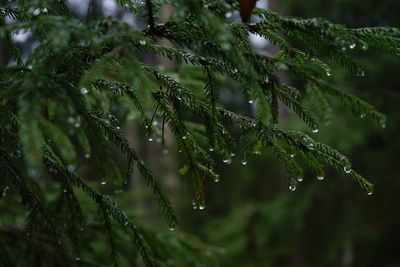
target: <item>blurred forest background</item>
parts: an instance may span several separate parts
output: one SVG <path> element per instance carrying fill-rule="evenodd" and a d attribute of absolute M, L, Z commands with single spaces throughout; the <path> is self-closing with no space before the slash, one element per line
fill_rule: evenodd
<path fill-rule="evenodd" d="M 303 182 L 294 193 L 288 190 L 287 184 L 278 161 L 270 155 L 251 156 L 244 166 L 241 158 L 235 158 L 230 166 L 222 163 L 216 168 L 222 176 L 220 182 L 206 185 L 206 209 L 193 211 L 191 204 L 193 193 L 189 182 L 179 176 L 180 160 L 178 151 L 174 148 L 173 139 L 167 140 L 168 149 L 162 149 L 157 142 L 147 142 L 141 130 L 128 120 L 124 130 L 131 143 L 151 164 L 172 198 L 181 222 L 176 231 L 169 231 L 144 185 L 134 176 L 124 192 L 114 191 L 110 183 L 101 189 L 110 194 L 135 218 L 154 235 L 147 238 L 160 245 L 158 254 L 172 255 L 165 266 L 198 266 L 199 261 L 205 266 L 363 266 L 379 266 L 400 267 L 400 215 L 397 210 L 400 200 L 400 123 L 399 59 L 365 47 L 369 51 L 358 58 L 366 69 L 365 77 L 356 77 L 339 68 L 333 69 L 332 81 L 347 88 L 372 104 L 388 116 L 387 126 L 381 129 L 366 118 L 357 118 L 339 107 L 333 111 L 331 123 L 322 127 L 315 138 L 341 150 L 353 163 L 353 167 L 375 184 L 374 194 L 370 197 L 355 183 L 329 170 L 324 180 L 320 181 L 310 175 L 305 175 Z M 257 4 L 287 15 L 307 17 L 321 17 L 352 27 L 375 26 L 400 26 L 400 1 L 390 0 L 375 1 L 335 0 L 328 1 L 310 0 L 263 1 Z M 85 244 L 82 256 L 87 261 L 108 264 L 109 260 L 105 238 L 95 239 L 93 235 L 102 236 L 102 232 L 83 231 L 82 236 Z M 111 1 L 98 1 L 98 8 L 88 16 L 113 15 L 135 25 L 142 23 L 139 18 L 129 17 Z M 221 97 L 238 112 L 252 114 L 252 107 L 239 95 L 232 95 L 233 90 L 221 88 Z M 309 131 L 289 111 L 281 110 L 281 122 L 285 127 Z M 116 230 L 119 244 L 125 259 L 129 259 L 132 247 L 131 240 Z M 25 215 L 14 209 L 13 217 L 0 216 L 0 224 L 4 226 L 23 222 Z M 274 48 L 253 35 L 254 46 L 262 53 L 274 53 Z M 69 1 L 76 9 L 77 14 L 84 19 L 89 1 Z M 29 36 L 17 35 L 14 40 L 27 47 L 35 45 Z M 0 215 L 14 198 L 5 194 L 0 200 Z M 0 47 L 2 64 L 8 61 L 6 50 Z M 150 57 L 148 61 L 157 64 L 174 64 Z M 96 173 L 96 162 L 88 160 L 88 168 Z M 88 201 L 86 214 L 96 212 Z M 239 20 L 239 14 L 228 14 L 232 20 Z M 281 77 L 296 85 L 297 81 L 289 77 Z M 169 11 L 167 6 L 164 14 L 167 21 Z M 87 227 L 97 227 L 95 222 Z M 42 257 L 57 257 L 49 254 Z M 127 260 L 124 265 L 131 266 Z"/>

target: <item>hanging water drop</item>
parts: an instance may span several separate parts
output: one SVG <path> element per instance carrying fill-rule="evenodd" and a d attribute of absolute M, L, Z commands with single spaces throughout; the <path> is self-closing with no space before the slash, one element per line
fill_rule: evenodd
<path fill-rule="evenodd" d="M 360 113 L 360 118 L 362 119 L 366 117 L 366 113 L 362 113 L 361 115 Z"/>
<path fill-rule="evenodd" d="M 205 209 L 205 205 L 203 203 L 199 205 L 199 210 L 204 210 Z"/>
<path fill-rule="evenodd" d="M 361 77 L 365 76 L 365 71 L 363 70 L 358 70 L 357 72 L 357 76 Z"/>
<path fill-rule="evenodd" d="M 88 93 L 89 91 L 90 90 L 85 87 L 82 87 L 80 90 L 81 94 L 85 94 L 84 95 Z"/>
<path fill-rule="evenodd" d="M 153 137 L 149 137 L 148 140 L 150 142 L 154 141 L 153 140 Z"/>
<path fill-rule="evenodd" d="M 216 182 L 216 183 L 220 181 L 220 176 L 218 175 L 217 174 L 214 178 L 214 182 Z"/>
<path fill-rule="evenodd" d="M 235 156 L 235 153 L 231 153 L 230 156 L 233 157 Z"/>
<path fill-rule="evenodd" d="M 102 182 L 101 180 L 101 185 L 106 185 L 107 183 L 104 179 Z"/>
<path fill-rule="evenodd" d="M 214 148 L 210 147 L 209 150 L 211 152 L 215 151 L 214 150 Z"/>
<path fill-rule="evenodd" d="M 317 128 L 313 128 L 312 131 L 314 133 L 318 133 L 319 131 L 319 129 Z"/>
<path fill-rule="evenodd" d="M 120 130 L 120 126 L 117 126 L 116 129 L 119 130 Z"/>
<path fill-rule="evenodd" d="M 245 159 L 241 161 L 242 166 L 243 165 L 246 165 L 247 163 L 247 159 L 246 161 Z"/>
<path fill-rule="evenodd" d="M 232 159 L 230 158 L 226 159 L 223 160 L 224 163 L 229 165 L 230 164 L 232 163 Z"/>
<path fill-rule="evenodd" d="M 298 175 L 297 180 L 298 182 L 302 182 L 303 181 L 303 177 L 299 176 Z"/>
<path fill-rule="evenodd" d="M 138 42 L 142 45 L 146 45 L 146 41 L 145 40 L 141 40 Z"/>
<path fill-rule="evenodd" d="M 331 70 L 326 70 L 326 74 L 327 76 L 331 76 L 332 74 Z"/>
<path fill-rule="evenodd" d="M 320 175 L 316 177 L 318 178 L 317 179 L 321 181 L 322 180 L 324 179 L 324 176 Z"/>
<path fill-rule="evenodd" d="M 290 185 L 289 188 L 290 191 L 295 191 L 296 190 L 296 186 L 294 185 Z"/>
<path fill-rule="evenodd" d="M 367 195 L 372 195 L 373 193 L 372 189 L 371 191 L 369 191 L 368 190 Z"/>
<path fill-rule="evenodd" d="M 185 135 L 181 137 L 183 138 L 181 139 L 186 140 L 187 138 L 187 136 Z"/>
<path fill-rule="evenodd" d="M 289 155 L 291 156 L 289 157 L 294 158 L 295 156 L 295 154 L 293 153 Z"/>
<path fill-rule="evenodd" d="M 254 100 L 250 99 L 252 100 L 248 100 L 249 105 L 250 104 L 253 104 L 254 102 Z"/>
<path fill-rule="evenodd" d="M 349 174 L 351 171 L 351 167 L 350 166 L 346 166 L 342 169 L 344 169 L 345 173 Z"/>
<path fill-rule="evenodd" d="M 356 46 L 356 44 L 354 43 L 350 44 L 349 47 L 350 49 L 354 49 Z"/>
<path fill-rule="evenodd" d="M 172 221 L 169 225 L 169 229 L 170 231 L 174 231 L 176 227 L 176 224 L 173 222 Z"/>

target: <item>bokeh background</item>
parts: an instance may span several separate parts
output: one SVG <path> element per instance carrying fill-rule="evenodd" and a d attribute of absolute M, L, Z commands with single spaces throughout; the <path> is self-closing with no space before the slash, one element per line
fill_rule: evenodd
<path fill-rule="evenodd" d="M 148 160 L 171 196 L 181 222 L 178 228 L 172 232 L 168 230 L 149 191 L 138 177 L 134 176 L 124 191 L 114 190 L 111 186 L 102 188 L 103 192 L 109 192 L 148 233 L 147 238 L 158 247 L 157 254 L 169 259 L 161 264 L 168 266 L 267 266 L 275 267 L 296 266 L 340 266 L 369 267 L 384 266 L 393 267 L 400 266 L 400 108 L 400 59 L 368 48 L 362 52 L 353 51 L 367 71 L 365 77 L 356 77 L 338 67 L 333 67 L 332 82 L 345 88 L 371 103 L 389 117 L 385 129 L 368 119 L 355 117 L 338 103 L 333 103 L 334 109 L 330 124 L 322 126 L 315 138 L 337 148 L 353 161 L 353 167 L 375 184 L 373 196 L 368 196 L 356 183 L 329 170 L 324 180 L 320 181 L 308 174 L 295 192 L 290 192 L 279 162 L 269 153 L 248 158 L 246 165 L 241 164 L 241 158 L 235 158 L 230 166 L 219 161 L 217 168 L 221 176 L 221 182 L 206 184 L 206 209 L 193 211 L 191 203 L 194 192 L 188 178 L 179 176 L 178 170 L 183 163 L 175 148 L 172 136 L 167 141 L 169 150 L 161 148 L 157 142 L 147 142 L 141 129 L 128 120 L 124 130 L 132 145 Z M 332 0 L 328 1 L 312 0 L 260 0 L 257 5 L 288 15 L 306 17 L 321 17 L 352 27 L 377 26 L 400 26 L 400 1 L 392 0 Z M 91 16 L 114 16 L 136 26 L 144 26 L 142 19 L 127 14 L 111 0 L 98 1 L 94 13 L 86 13 L 89 1 L 71 0 L 70 4 L 83 20 L 87 14 Z M 100 231 L 82 231 L 83 252 L 82 258 L 89 262 L 107 265 L 110 261 L 106 239 Z M 120 262 L 122 266 L 135 266 L 132 241 L 118 229 L 114 231 L 118 238 L 117 244 L 121 252 Z M 232 91 L 221 87 L 221 96 L 233 109 L 251 116 L 254 109 L 241 95 L 232 95 Z M 8 204 L 15 198 L 11 195 L 0 199 L 0 226 L 23 223 L 23 213 L 16 210 L 11 214 L 4 215 Z M 282 107 L 280 120 L 282 127 L 309 131 L 294 115 Z M 36 43 L 29 33 L 21 33 L 12 37 L 28 52 Z M 272 54 L 277 50 L 261 38 L 251 36 L 254 45 L 261 53 Z M 88 226 L 96 229 L 96 221 L 91 219 L 96 212 L 88 200 L 81 196 L 89 219 Z M 56 264 L 59 256 L 56 252 L 40 256 L 47 261 L 52 258 Z M 7 64 L 7 50 L 2 46 L 0 59 Z M 144 56 L 144 60 L 158 64 L 172 64 Z M 291 77 L 281 77 L 294 85 L 298 82 Z M 232 20 L 239 20 L 239 14 L 226 14 Z M 166 7 L 164 12 L 166 21 L 171 8 Z M 95 173 L 95 160 L 88 165 Z M 35 249 L 27 246 L 37 256 Z"/>

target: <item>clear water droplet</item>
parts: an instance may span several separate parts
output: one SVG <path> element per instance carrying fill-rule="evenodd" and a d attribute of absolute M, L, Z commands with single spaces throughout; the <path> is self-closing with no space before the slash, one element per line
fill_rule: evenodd
<path fill-rule="evenodd" d="M 366 117 L 366 113 L 362 113 L 361 115 L 360 113 L 360 118 L 362 118 L 362 119 Z"/>
<path fill-rule="evenodd" d="M 214 150 L 214 148 L 210 147 L 209 150 L 211 152 L 215 151 Z"/>
<path fill-rule="evenodd" d="M 318 133 L 319 131 L 319 129 L 317 128 L 315 128 L 313 129 L 312 130 L 313 133 Z"/>
<path fill-rule="evenodd" d="M 216 182 L 216 183 L 220 181 L 220 176 L 218 175 L 217 174 L 214 178 L 214 182 Z"/>
<path fill-rule="evenodd" d="M 342 169 L 344 169 L 345 173 L 349 174 L 351 171 L 351 167 L 350 166 L 346 166 Z"/>
<path fill-rule="evenodd" d="M 120 130 L 120 126 L 117 126 L 116 129 L 119 130 Z"/>
<path fill-rule="evenodd" d="M 89 89 L 85 88 L 87 87 L 82 87 L 80 90 L 81 94 L 85 94 L 84 95 L 88 93 L 89 93 Z"/>
<path fill-rule="evenodd" d="M 368 195 L 372 195 L 373 193 L 373 191 L 368 191 L 367 193 Z"/>
<path fill-rule="evenodd" d="M 349 46 L 350 49 L 354 49 L 356 46 L 356 44 L 355 43 L 351 43 Z"/>
<path fill-rule="evenodd" d="M 152 142 L 153 140 L 152 136 L 151 138 L 150 136 L 148 139 L 149 142 Z"/>
<path fill-rule="evenodd" d="M 146 45 L 146 41 L 145 40 L 141 40 L 138 42 L 142 45 Z"/>
<path fill-rule="evenodd" d="M 357 72 L 357 76 L 362 77 L 366 76 L 365 75 L 365 71 L 363 70 L 358 70 Z"/>
<path fill-rule="evenodd" d="M 320 175 L 318 176 L 317 177 L 318 180 L 323 180 L 324 178 L 324 176 Z"/>
<path fill-rule="evenodd" d="M 290 185 L 289 188 L 290 191 L 295 191 L 296 190 L 296 186 L 294 185 Z"/>
<path fill-rule="evenodd" d="M 363 51 L 364 50 L 367 50 L 368 48 L 368 44 L 364 43 L 362 46 Z"/>
<path fill-rule="evenodd" d="M 102 182 L 101 180 L 101 185 L 106 185 L 107 183 L 107 181 L 103 180 Z"/>
<path fill-rule="evenodd" d="M 254 100 L 250 99 L 252 100 L 248 100 L 249 105 L 250 104 L 253 104 L 254 102 Z"/>
<path fill-rule="evenodd" d="M 289 155 L 291 156 L 289 157 L 294 158 L 295 156 L 295 154 L 293 153 Z"/>
<path fill-rule="evenodd" d="M 230 164 L 232 163 L 232 159 L 228 158 L 229 159 L 224 159 L 223 161 L 224 163 L 229 165 Z"/>
<path fill-rule="evenodd" d="M 176 227 L 176 224 L 173 222 L 172 221 L 169 225 L 169 229 L 170 231 L 174 231 Z"/>
<path fill-rule="evenodd" d="M 199 206 L 199 210 L 204 210 L 205 209 L 205 205 L 204 204 L 200 204 Z"/>
<path fill-rule="evenodd" d="M 191 205 L 192 203 L 192 208 L 195 209 L 199 208 L 198 207 L 198 206 L 196 201 L 192 201 Z"/>
<path fill-rule="evenodd" d="M 299 176 L 298 175 L 297 180 L 298 182 L 302 182 L 303 181 L 303 177 Z"/>
<path fill-rule="evenodd" d="M 187 136 L 183 135 L 185 136 L 182 136 L 182 138 L 183 140 L 187 139 Z"/>
<path fill-rule="evenodd" d="M 327 76 L 331 76 L 332 74 L 331 70 L 327 70 L 326 73 Z"/>
<path fill-rule="evenodd" d="M 233 157 L 235 156 L 235 153 L 231 153 L 230 156 Z"/>
<path fill-rule="evenodd" d="M 233 13 L 232 15 L 232 12 L 227 12 L 225 15 L 226 18 L 228 18 L 232 17 Z"/>
<path fill-rule="evenodd" d="M 242 160 L 241 163 L 243 165 L 247 165 L 247 160 Z"/>

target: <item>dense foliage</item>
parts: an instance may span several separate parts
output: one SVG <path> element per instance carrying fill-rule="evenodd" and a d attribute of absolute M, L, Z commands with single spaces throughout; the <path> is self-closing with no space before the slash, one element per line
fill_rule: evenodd
<path fill-rule="evenodd" d="M 283 16 L 268 10 L 254 9 L 256 23 L 239 23 L 231 20 L 231 14 L 241 7 L 234 1 L 138 1 L 118 0 L 125 11 L 145 18 L 148 27 L 133 26 L 111 17 L 94 16 L 83 19 L 76 16 L 64 1 L 12 1 L 2 5 L 0 37 L 10 53 L 10 64 L 1 68 L 0 93 L 1 146 L 0 153 L 1 186 L 5 197 L 22 202 L 21 210 L 14 205 L 6 212 L 12 214 L 26 210 L 25 222 L 16 222 L 1 229 L 6 241 L 0 240 L 0 260 L 4 266 L 29 266 L 28 262 L 35 261 L 37 266 L 66 265 L 82 262 L 88 265 L 101 265 L 97 260 L 81 257 L 81 247 L 87 248 L 81 239 L 99 238 L 99 227 L 105 231 L 114 264 L 131 264 L 131 249 L 124 249 L 119 239 L 130 238 L 122 233 L 129 233 L 137 251 L 146 266 L 169 264 L 167 260 L 174 253 L 194 253 L 180 264 L 202 261 L 209 265 L 216 265 L 216 258 L 200 255 L 201 243 L 188 237 L 177 238 L 175 242 L 187 243 L 187 252 L 174 252 L 174 243 L 167 243 L 152 230 L 138 226 L 103 188 L 126 189 L 134 169 L 151 189 L 170 229 L 174 230 L 178 222 L 170 201 L 162 189 L 159 181 L 122 132 L 124 125 L 131 120 L 141 127 L 148 141 L 157 140 L 166 149 L 165 132 L 170 130 L 175 136 L 182 163 L 180 174 L 191 178 L 193 186 L 193 208 L 205 208 L 205 186 L 208 180 L 219 181 L 220 177 L 215 171 L 216 157 L 230 165 L 234 156 L 239 155 L 244 166 L 251 155 L 272 151 L 282 163 L 289 190 L 294 191 L 303 178 L 303 169 L 310 169 L 319 180 L 324 178 L 326 167 L 330 167 L 354 180 L 371 195 L 373 185 L 352 169 L 350 161 L 334 148 L 315 140 L 302 131 L 282 129 L 279 124 L 279 107 L 285 103 L 316 135 L 319 123 L 327 123 L 333 115 L 330 100 L 335 99 L 358 117 L 366 117 L 385 127 L 385 117 L 366 102 L 332 84 L 330 65 L 336 63 L 360 78 L 366 74 L 353 58 L 353 51 L 361 52 L 372 46 L 394 55 L 400 54 L 399 29 L 381 27 L 352 29 L 320 19 L 305 19 Z M 230 104 L 219 92 L 228 88 L 248 98 L 248 104 L 256 110 L 254 118 L 229 109 Z M 261 36 L 280 48 L 276 54 L 267 56 L 254 50 L 248 38 L 249 32 Z M 12 40 L 12 35 L 22 31 L 29 32 L 35 40 L 34 48 L 26 53 Z M 167 2 L 173 9 L 170 22 L 158 22 L 162 8 Z M 173 60 L 174 64 L 151 64 L 145 55 L 162 57 Z M 295 77 L 299 86 L 291 86 L 280 78 L 283 74 Z M 82 202 L 88 210 L 97 210 L 99 215 L 87 217 Z M 318 112 L 312 113 L 305 104 L 305 100 L 310 100 Z M 159 39 L 168 39 L 174 46 L 164 44 Z M 90 1 L 89 10 L 94 10 L 96 1 Z M 114 157 L 118 150 L 124 159 Z M 22 253 L 27 248 L 33 253 Z"/>

